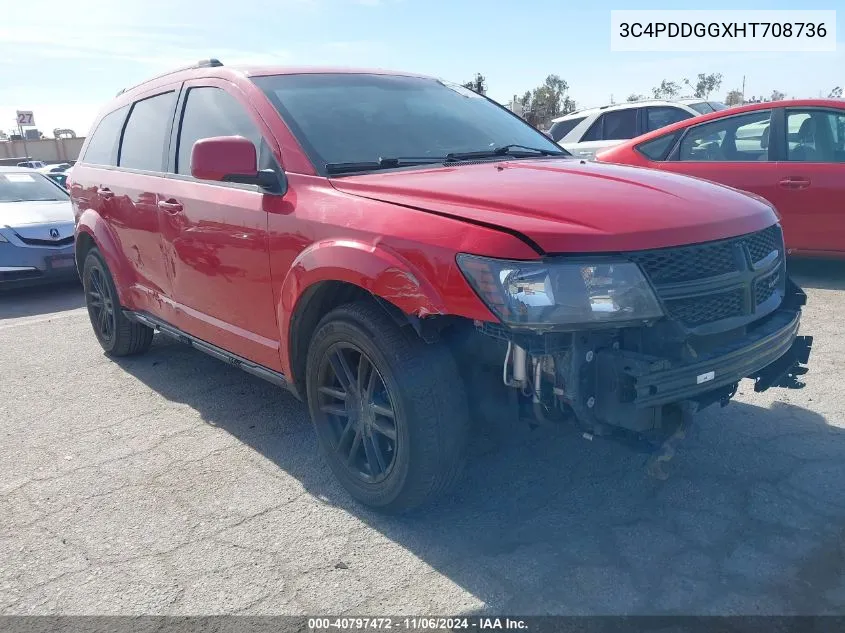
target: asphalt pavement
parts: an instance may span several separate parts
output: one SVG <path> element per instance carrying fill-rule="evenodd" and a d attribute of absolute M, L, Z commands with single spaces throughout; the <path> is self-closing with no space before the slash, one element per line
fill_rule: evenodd
<path fill-rule="evenodd" d="M 477 613 L 540 614 L 845 614 L 845 267 L 829 262 L 798 262 L 792 270 L 809 294 L 802 331 L 816 337 L 806 389 L 755 394 L 746 380 L 732 405 L 703 411 L 667 469 L 671 478 L 662 482 L 646 475 L 645 456 L 612 441 L 586 440 L 570 429 L 542 429 L 501 444 L 483 435 L 474 442 L 466 471 L 455 493 L 420 514 L 396 518 L 383 517 L 353 503 L 333 479 L 320 457 L 304 406 L 286 392 L 180 344 L 158 336 L 148 355 L 116 361 L 104 356 L 91 331 L 77 285 L 0 293 L 0 614 L 438 614 Z"/>

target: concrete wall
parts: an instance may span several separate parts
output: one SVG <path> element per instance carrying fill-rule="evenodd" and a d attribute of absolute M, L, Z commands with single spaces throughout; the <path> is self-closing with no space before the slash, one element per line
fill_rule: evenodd
<path fill-rule="evenodd" d="M 23 141 L 16 141 L 0 142 L 0 160 L 8 164 L 9 160 L 19 158 L 24 161 L 28 152 L 30 159 L 56 163 L 77 160 L 81 148 L 85 137 L 63 139 L 44 139 L 26 142 L 26 150 Z"/>

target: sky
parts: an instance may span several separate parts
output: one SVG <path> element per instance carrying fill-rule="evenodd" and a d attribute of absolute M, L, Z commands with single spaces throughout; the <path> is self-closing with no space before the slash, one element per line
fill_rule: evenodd
<path fill-rule="evenodd" d="M 228 64 L 327 65 L 393 69 L 421 73 L 463 83 L 480 71 L 487 79 L 489 96 L 503 103 L 538 85 L 552 72 L 565 79 L 579 108 L 623 100 L 631 93 L 646 94 L 664 78 L 680 82 L 701 73 L 723 73 L 723 84 L 714 96 L 722 100 L 729 89 L 740 88 L 746 76 L 746 95 L 770 95 L 774 89 L 795 97 L 815 97 L 845 83 L 845 0 L 836 0 L 805 7 L 815 9 L 837 9 L 838 44 L 836 53 L 635 53 L 610 51 L 610 9 L 677 9 L 690 7 L 679 2 L 534 0 L 526 3 L 510 0 L 138 0 L 8 0 L 0 14 L 0 129 L 8 131 L 15 125 L 15 109 L 33 110 L 38 128 L 49 136 L 56 127 L 73 129 L 84 136 L 101 108 L 121 89 L 159 73 L 212 56 Z M 708 1 L 706 9 L 776 9 L 800 6 L 779 0 L 731 2 Z"/>

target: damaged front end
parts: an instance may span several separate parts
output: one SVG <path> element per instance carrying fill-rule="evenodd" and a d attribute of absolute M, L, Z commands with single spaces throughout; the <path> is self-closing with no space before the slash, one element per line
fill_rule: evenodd
<path fill-rule="evenodd" d="M 588 435 L 609 435 L 620 429 L 659 442 L 672 435 L 691 414 L 713 403 L 728 404 L 743 377 L 754 380 L 756 392 L 773 387 L 801 388 L 813 337 L 797 336 L 805 294 L 788 278 L 781 229 L 776 224 L 762 231 L 716 242 L 590 258 L 550 257 L 541 262 L 514 262 L 459 255 L 458 263 L 475 290 L 502 322 L 498 324 L 476 322 L 476 348 L 483 339 L 500 363 L 502 382 L 514 392 L 520 416 L 539 424 L 568 418 L 576 420 Z M 476 349 L 471 356 L 479 360 L 485 356 Z"/>

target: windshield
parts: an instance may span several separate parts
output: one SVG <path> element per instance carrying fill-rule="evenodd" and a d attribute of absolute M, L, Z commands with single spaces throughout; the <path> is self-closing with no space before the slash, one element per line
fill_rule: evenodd
<path fill-rule="evenodd" d="M 470 90 L 431 79 L 400 76 L 363 74 L 303 74 L 299 75 L 279 75 L 254 78 L 255 83 L 262 89 L 294 132 L 318 170 L 324 174 L 326 164 L 358 163 L 389 158 L 435 159 L 467 152 L 482 152 L 513 145 L 556 153 L 563 151 L 546 136 L 517 117 Z"/>
<path fill-rule="evenodd" d="M 68 200 L 68 194 L 47 178 L 38 173 L 9 172 L 0 174 L 0 202 L 45 201 L 57 201 Z"/>

